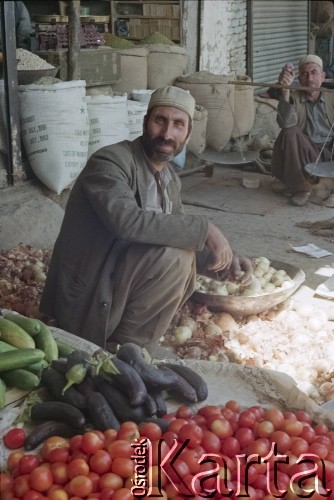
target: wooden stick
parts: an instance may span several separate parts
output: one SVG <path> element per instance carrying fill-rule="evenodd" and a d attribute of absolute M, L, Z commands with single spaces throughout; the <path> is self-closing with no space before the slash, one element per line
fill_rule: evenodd
<path fill-rule="evenodd" d="M 311 90 L 313 91 L 330 92 L 334 92 L 334 89 L 330 88 L 323 87 L 317 88 L 319 87 L 315 87 L 297 86 L 299 87 L 285 85 L 283 84 L 276 83 L 258 82 L 236 81 L 229 81 L 226 83 L 230 84 L 239 85 L 246 85 L 260 87 L 266 87 L 282 89 L 299 90 L 303 91 L 307 91 Z"/>

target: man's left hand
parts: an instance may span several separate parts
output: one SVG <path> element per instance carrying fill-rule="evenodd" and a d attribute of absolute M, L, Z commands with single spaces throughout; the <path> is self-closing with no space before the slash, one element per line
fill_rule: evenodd
<path fill-rule="evenodd" d="M 250 259 L 244 256 L 239 255 L 234 252 L 231 265 L 229 269 L 229 274 L 231 278 L 237 281 L 243 285 L 248 285 L 251 281 L 253 270 L 252 264 Z"/>

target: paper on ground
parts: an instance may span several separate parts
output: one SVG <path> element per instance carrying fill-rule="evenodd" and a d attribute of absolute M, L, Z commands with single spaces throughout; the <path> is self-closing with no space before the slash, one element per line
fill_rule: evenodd
<path fill-rule="evenodd" d="M 312 257 L 318 258 L 327 256 L 332 255 L 332 252 L 322 249 L 311 243 L 307 244 L 307 245 L 299 247 L 294 247 L 290 245 L 293 250 L 300 253 L 304 253 Z"/>
<path fill-rule="evenodd" d="M 331 277 L 317 287 L 315 293 L 321 296 L 328 298 L 334 298 L 334 276 L 331 276 Z"/>

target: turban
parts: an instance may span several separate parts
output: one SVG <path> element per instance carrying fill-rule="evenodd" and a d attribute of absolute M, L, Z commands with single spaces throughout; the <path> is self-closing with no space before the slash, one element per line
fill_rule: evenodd
<path fill-rule="evenodd" d="M 195 100 L 189 91 L 184 90 L 180 88 L 172 86 L 168 86 L 166 87 L 160 88 L 154 91 L 151 96 L 148 107 L 148 111 L 149 110 L 154 107 L 159 106 L 167 106 L 176 108 L 188 114 L 191 119 L 193 119 L 195 108 Z"/>

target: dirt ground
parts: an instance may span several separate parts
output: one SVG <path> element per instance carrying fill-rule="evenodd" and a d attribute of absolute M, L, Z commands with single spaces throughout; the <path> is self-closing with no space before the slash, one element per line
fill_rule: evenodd
<path fill-rule="evenodd" d="M 333 242 L 328 238 L 312 235 L 308 229 L 296 227 L 296 223 L 304 221 L 321 221 L 333 217 L 334 209 L 310 202 L 303 207 L 296 207 L 287 202 L 261 185 L 254 190 L 243 187 L 240 181 L 239 186 L 234 186 L 235 192 L 234 207 L 241 206 L 240 213 L 216 210 L 187 204 L 185 208 L 187 213 L 196 214 L 204 214 L 221 229 L 235 250 L 249 256 L 263 256 L 297 266 L 305 272 L 306 278 L 302 290 L 302 301 L 305 296 L 312 297 L 317 286 L 327 279 L 319 272 L 319 268 L 334 267 L 334 255 L 320 258 L 313 258 L 301 253 L 291 252 L 291 246 L 300 246 L 312 243 L 329 252 L 333 252 Z M 28 244 L 38 248 L 51 248 L 59 231 L 68 192 L 64 192 L 60 197 L 48 192 L 36 181 L 26 181 L 14 187 L 5 188 L 0 191 L 0 250 L 12 248 L 19 243 Z M 232 167 L 215 164 L 212 180 L 218 182 L 221 178 L 228 179 L 237 176 L 241 178 L 255 179 L 259 176 L 269 182 L 272 178 L 256 171 L 245 171 L 240 167 Z M 261 195 L 264 203 L 273 204 L 273 208 L 263 215 L 252 215 L 251 203 L 247 209 L 247 197 L 251 195 L 253 199 L 256 194 Z M 183 189 L 187 190 L 205 179 L 203 172 L 198 172 L 181 178 Z M 327 309 L 334 310 L 332 301 L 320 301 Z"/>

